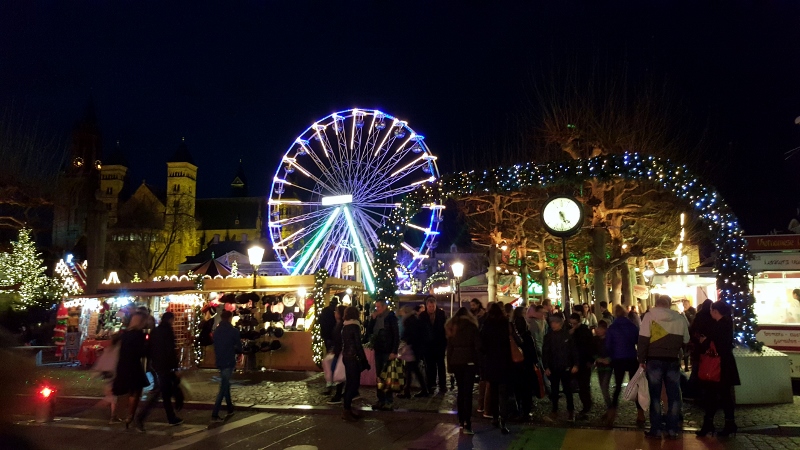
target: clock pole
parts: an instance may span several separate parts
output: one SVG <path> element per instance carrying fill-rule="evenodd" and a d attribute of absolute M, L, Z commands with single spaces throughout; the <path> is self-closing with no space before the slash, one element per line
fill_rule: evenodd
<path fill-rule="evenodd" d="M 564 311 L 564 315 L 568 318 L 571 313 L 570 305 L 569 292 L 568 258 L 566 243 L 566 237 L 562 237 L 563 265 L 563 269 L 564 273 L 563 278 L 562 295 Z"/>

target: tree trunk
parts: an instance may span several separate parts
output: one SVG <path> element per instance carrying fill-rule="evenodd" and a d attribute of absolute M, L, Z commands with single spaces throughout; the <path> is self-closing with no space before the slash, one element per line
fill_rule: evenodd
<path fill-rule="evenodd" d="M 609 303 L 615 305 L 620 304 L 621 298 L 621 289 L 623 281 L 621 276 L 619 267 L 615 267 L 611 272 L 611 297 Z"/>
<path fill-rule="evenodd" d="M 593 227 L 589 232 L 592 239 L 591 250 L 591 261 L 594 278 L 594 294 L 596 303 L 603 301 L 608 302 L 608 294 L 606 284 L 606 280 L 608 272 L 605 252 L 608 235 L 605 229 L 600 227 Z"/>
<path fill-rule="evenodd" d="M 626 262 L 620 266 L 620 272 L 622 280 L 621 291 L 622 295 L 622 299 L 621 303 L 625 306 L 629 306 L 633 298 L 633 286 L 635 283 L 635 272 L 631 270 L 630 265 Z"/>
<path fill-rule="evenodd" d="M 545 254 L 543 250 L 539 255 L 540 260 L 539 263 L 539 281 L 542 286 L 542 300 L 549 297 L 549 281 L 547 273 L 547 265 L 545 260 Z"/>
<path fill-rule="evenodd" d="M 488 302 L 495 302 L 497 298 L 497 270 L 496 270 L 498 263 L 498 253 L 496 245 L 493 242 L 489 247 L 489 253 L 488 255 L 489 265 L 487 273 L 488 293 Z"/>
<path fill-rule="evenodd" d="M 517 253 L 518 261 L 520 261 L 519 268 L 519 273 L 521 281 L 520 283 L 521 291 L 521 297 L 523 300 L 523 306 L 527 306 L 529 297 L 528 292 L 529 281 L 528 276 L 529 271 L 527 261 L 527 238 L 521 238 L 521 244 L 518 248 Z"/>

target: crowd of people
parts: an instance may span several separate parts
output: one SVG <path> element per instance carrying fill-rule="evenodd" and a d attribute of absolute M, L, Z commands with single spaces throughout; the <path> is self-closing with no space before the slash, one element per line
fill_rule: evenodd
<path fill-rule="evenodd" d="M 630 380 L 640 368 L 646 373 L 650 394 L 648 438 L 677 437 L 682 419 L 681 362 L 687 371 L 698 366 L 700 358 L 713 345 L 721 358 L 723 375 L 720 380 L 699 380 L 695 369 L 689 382 L 698 387 L 706 413 L 699 437 L 714 432 L 713 418 L 718 408 L 724 411 L 725 427 L 716 434 L 724 437 L 735 432 L 732 390 L 739 380 L 733 355 L 733 331 L 730 307 L 723 302 L 705 301 L 697 311 L 686 301 L 682 312 L 676 311 L 669 296 L 658 295 L 653 306 L 641 318 L 636 306 L 615 305 L 611 310 L 606 302 L 599 302 L 594 310 L 587 304 L 579 304 L 566 316 L 546 299 L 539 303 L 517 308 L 499 302 L 486 305 L 474 298 L 449 319 L 431 296 L 417 309 L 407 305 L 393 313 L 383 301 L 376 302 L 374 310 L 362 325 L 359 309 L 329 306 L 321 321 L 326 346 L 346 367 L 347 382 L 329 386 L 330 404 L 343 404 L 343 419 L 354 422 L 362 416 L 351 404 L 358 395 L 361 372 L 370 368 L 363 347 L 370 344 L 375 354 L 374 364 L 378 376 L 397 357 L 404 361 L 405 383 L 397 398 L 426 397 L 448 392 L 448 377 L 457 390 L 457 417 L 463 433 L 472 435 L 473 393 L 477 381 L 477 414 L 489 419 L 503 433 L 510 433 L 506 423 L 513 418 L 532 419 L 534 400 L 549 397 L 552 412 L 541 419 L 551 422 L 558 420 L 561 398 L 566 405 L 566 421 L 587 420 L 594 406 L 591 388 L 592 377 L 597 376 L 605 411 L 599 422 L 608 427 L 614 426 L 625 376 Z M 394 410 L 393 391 L 378 383 L 377 401 L 372 410 Z M 644 427 L 648 416 L 637 401 L 637 426 Z M 666 392 L 666 411 L 662 412 L 662 390 Z M 411 392 L 415 381 L 420 390 Z M 580 404 L 577 415 L 575 393 Z"/>

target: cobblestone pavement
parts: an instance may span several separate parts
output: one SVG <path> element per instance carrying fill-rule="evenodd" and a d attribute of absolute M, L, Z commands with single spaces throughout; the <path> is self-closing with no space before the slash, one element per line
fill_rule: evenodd
<path fill-rule="evenodd" d="M 329 397 L 320 394 L 325 386 L 322 374 L 313 372 L 253 372 L 235 374 L 233 379 L 232 396 L 235 403 L 242 406 L 253 405 L 287 406 L 298 405 L 324 406 Z M 737 407 L 736 418 L 740 428 L 773 426 L 800 422 L 800 396 L 794 396 L 793 403 L 778 405 L 746 405 Z M 49 381 L 58 387 L 62 396 L 80 396 L 103 397 L 104 382 L 92 377 L 92 372 L 78 368 L 41 369 L 38 377 Z M 189 400 L 204 402 L 214 402 L 218 387 L 216 376 L 217 372 L 213 370 L 200 369 L 186 372 L 184 376 L 190 388 Z M 454 409 L 455 391 L 451 390 L 444 394 L 420 399 L 395 399 L 396 408 L 416 411 L 448 412 Z M 577 422 L 576 426 L 598 426 L 599 418 L 606 410 L 596 379 L 593 379 L 593 395 L 594 407 L 588 421 Z M 633 403 L 621 401 L 616 426 L 635 426 L 636 409 Z M 687 428 L 699 427 L 698 422 L 702 420 L 702 410 L 688 399 L 684 405 L 684 423 Z M 549 399 L 540 399 L 535 401 L 534 421 L 536 422 L 550 411 Z M 377 402 L 374 388 L 364 386 L 361 390 L 363 406 Z M 575 394 L 576 409 L 580 409 L 580 402 Z M 565 411 L 565 405 L 562 397 L 560 410 Z M 721 428 L 721 413 L 717 419 Z"/>

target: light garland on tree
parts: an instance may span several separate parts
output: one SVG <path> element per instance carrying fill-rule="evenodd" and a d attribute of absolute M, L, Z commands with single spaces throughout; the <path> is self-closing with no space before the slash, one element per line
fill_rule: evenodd
<path fill-rule="evenodd" d="M 191 311 L 191 317 L 192 329 L 194 338 L 193 343 L 193 347 L 194 363 L 198 367 L 203 358 L 203 348 L 200 344 L 200 340 L 199 338 L 201 330 L 202 310 L 201 305 L 194 305 Z"/>
<path fill-rule="evenodd" d="M 315 275 L 315 282 L 313 290 L 314 310 L 314 318 L 312 328 L 312 352 L 314 363 L 320 366 L 325 355 L 326 350 L 324 341 L 321 335 L 320 318 L 321 311 L 325 307 L 324 300 L 324 286 L 329 274 L 326 269 L 320 269 Z"/>
<path fill-rule="evenodd" d="M 602 156 L 586 160 L 573 160 L 541 164 L 529 163 L 478 171 L 463 172 L 442 178 L 432 185 L 424 185 L 404 197 L 399 207 L 394 209 L 385 223 L 378 231 L 379 243 L 376 252 L 375 268 L 377 289 L 375 297 L 393 303 L 396 288 L 393 269 L 399 245 L 409 220 L 424 204 L 449 198 L 458 198 L 479 193 L 513 192 L 531 188 L 542 188 L 562 184 L 577 185 L 591 179 L 602 181 L 626 180 L 651 181 L 689 203 L 714 234 L 717 251 L 716 263 L 718 298 L 732 306 L 736 341 L 756 351 L 763 345 L 754 338 L 757 319 L 753 309 L 754 299 L 749 287 L 749 266 L 743 232 L 734 213 L 714 188 L 705 185 L 683 165 L 679 165 L 665 159 L 634 153 Z"/>
<path fill-rule="evenodd" d="M 14 290 L 1 292 L 16 292 L 19 296 L 19 303 L 14 305 L 15 309 L 25 309 L 32 306 L 50 306 L 58 300 L 65 291 L 62 284 L 46 275 L 46 268 L 33 240 L 32 241 L 30 229 L 24 228 L 19 231 L 17 240 L 11 242 L 13 250 L 9 253 L 0 253 L 0 286 L 15 286 Z"/>

